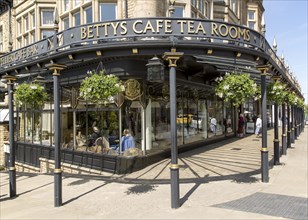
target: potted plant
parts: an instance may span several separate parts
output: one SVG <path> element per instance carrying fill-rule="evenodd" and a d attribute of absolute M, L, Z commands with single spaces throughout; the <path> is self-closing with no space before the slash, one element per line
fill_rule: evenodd
<path fill-rule="evenodd" d="M 48 99 L 48 95 L 44 88 L 40 85 L 36 83 L 22 83 L 16 87 L 15 94 L 15 101 L 17 106 L 21 106 L 24 105 L 27 107 L 33 108 L 34 109 L 41 108 Z"/>
<path fill-rule="evenodd" d="M 89 71 L 87 72 L 88 76 L 81 82 L 80 89 L 80 96 L 86 100 L 90 101 L 96 104 L 102 104 L 106 105 L 106 104 L 114 102 L 114 96 L 124 91 L 125 89 L 118 77 L 112 74 L 105 74 L 104 70 L 101 70 L 101 71 L 97 73 L 96 71 Z"/>

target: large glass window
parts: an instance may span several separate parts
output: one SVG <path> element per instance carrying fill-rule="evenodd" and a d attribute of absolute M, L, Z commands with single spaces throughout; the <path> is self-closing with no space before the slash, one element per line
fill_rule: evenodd
<path fill-rule="evenodd" d="M 44 25 L 48 26 L 53 25 L 53 15 L 54 11 L 50 9 L 48 11 L 47 9 L 45 10 L 46 9 L 42 10 L 41 14 L 42 16 L 41 21 L 42 25 Z"/>
<path fill-rule="evenodd" d="M 117 11 L 116 3 L 100 3 L 100 21 L 114 20 L 118 17 L 117 16 L 116 9 Z"/>
<path fill-rule="evenodd" d="M 91 23 L 92 23 L 93 20 L 92 15 L 92 6 L 90 7 L 88 7 L 84 9 L 84 13 L 85 19 L 84 19 L 86 24 Z"/>
<path fill-rule="evenodd" d="M 74 24 L 75 26 L 79 26 L 81 23 L 80 16 L 80 12 L 76 12 L 78 13 L 73 14 Z"/>

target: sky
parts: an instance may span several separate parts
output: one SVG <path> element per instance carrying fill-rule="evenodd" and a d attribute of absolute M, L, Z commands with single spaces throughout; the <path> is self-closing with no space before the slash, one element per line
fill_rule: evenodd
<path fill-rule="evenodd" d="M 308 20 L 307 16 L 308 12 L 308 0 L 264 0 L 263 5 L 265 9 L 266 38 L 269 44 L 272 45 L 275 37 L 277 44 L 277 54 L 280 56 L 284 54 L 285 61 L 287 61 L 293 74 L 297 78 L 302 90 L 302 93 L 305 99 L 305 103 L 308 104 L 308 64 L 307 66 L 308 59 L 307 54 L 308 50 L 307 41 L 307 24 Z"/>

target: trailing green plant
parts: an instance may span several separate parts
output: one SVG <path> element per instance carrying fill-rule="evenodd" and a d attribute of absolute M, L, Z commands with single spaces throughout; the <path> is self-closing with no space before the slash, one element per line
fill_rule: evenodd
<path fill-rule="evenodd" d="M 297 105 L 298 98 L 296 94 L 294 93 L 296 92 L 289 92 L 286 98 L 286 100 L 288 104 L 293 106 Z"/>
<path fill-rule="evenodd" d="M 47 93 L 44 88 L 40 85 L 36 83 L 22 83 L 17 86 L 14 94 L 15 100 L 16 105 L 19 106 L 26 105 L 27 107 L 36 108 L 41 108 L 48 99 L 49 98 Z"/>
<path fill-rule="evenodd" d="M 270 101 L 272 101 L 278 104 L 282 104 L 285 101 L 288 94 L 286 87 L 287 86 L 279 81 L 274 81 L 276 82 L 270 83 L 267 87 L 267 99 Z"/>
<path fill-rule="evenodd" d="M 113 97 L 117 94 L 122 92 L 126 89 L 125 88 L 121 81 L 120 81 L 118 77 L 112 74 L 106 75 L 102 69 L 101 71 L 97 73 L 96 71 L 89 71 L 87 72 L 88 76 L 81 82 L 80 89 L 80 96 L 86 100 L 88 100 L 96 104 L 107 104 L 113 102 Z"/>
<path fill-rule="evenodd" d="M 249 74 L 241 73 L 226 73 L 224 77 L 219 77 L 216 79 L 217 85 L 215 89 L 216 95 L 223 99 L 223 100 L 227 102 L 231 101 L 231 103 L 235 106 L 237 106 L 244 103 L 246 99 L 254 97 L 257 91 L 257 86 L 255 82 L 251 79 Z"/>

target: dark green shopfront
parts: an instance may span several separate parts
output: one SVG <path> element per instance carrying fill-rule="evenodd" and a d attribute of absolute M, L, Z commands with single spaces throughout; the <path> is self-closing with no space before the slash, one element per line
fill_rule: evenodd
<path fill-rule="evenodd" d="M 95 170 L 116 173 L 127 173 L 140 169 L 171 155 L 171 114 L 176 115 L 176 140 L 178 152 L 185 151 L 227 138 L 236 136 L 238 116 L 240 112 L 245 113 L 248 118 L 261 112 L 260 101 L 248 100 L 246 104 L 237 109 L 230 103 L 223 102 L 214 92 L 216 78 L 223 76 L 228 72 L 249 73 L 252 79 L 259 85 L 261 71 L 256 67 L 269 64 L 268 76 L 280 76 L 285 83 L 293 87 L 293 82 L 287 75 L 287 70 L 265 39 L 263 35 L 248 28 L 222 22 L 208 20 L 165 18 L 140 18 L 97 23 L 71 28 L 30 45 L 0 57 L 0 75 L 12 85 L 11 90 L 18 84 L 36 82 L 41 84 L 49 94 L 49 99 L 42 108 L 34 109 L 23 105 L 19 107 L 15 106 L 14 121 L 14 145 L 16 160 L 19 164 L 40 168 L 43 161 L 54 161 L 55 155 L 60 154 L 61 163 Z M 81 81 L 87 76 L 87 71 L 97 71 L 104 70 L 105 74 L 113 74 L 120 78 L 126 91 L 116 96 L 106 105 L 97 105 L 81 98 L 79 89 Z M 176 70 L 176 100 L 176 110 L 172 114 L 170 106 L 170 90 L 169 75 L 170 63 L 164 57 L 165 52 L 182 53 L 173 64 Z M 123 129 L 130 129 L 136 143 L 135 150 L 124 152 L 115 148 L 120 145 Z M 98 128 L 110 150 L 106 151 L 92 145 L 89 138 L 94 126 Z M 214 134 L 209 127 L 212 117 L 217 120 L 217 129 Z M 271 82 L 271 77 L 267 77 L 267 82 Z"/>

